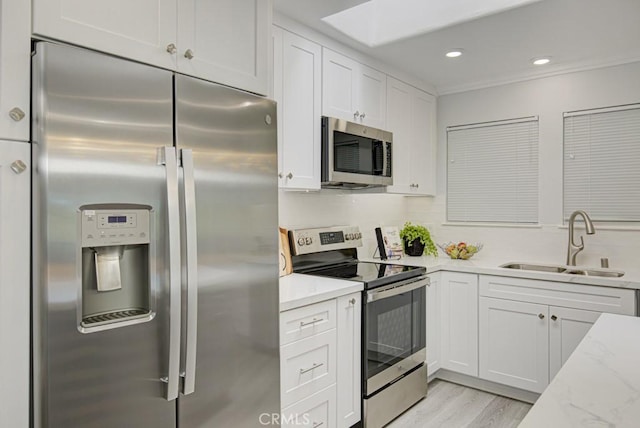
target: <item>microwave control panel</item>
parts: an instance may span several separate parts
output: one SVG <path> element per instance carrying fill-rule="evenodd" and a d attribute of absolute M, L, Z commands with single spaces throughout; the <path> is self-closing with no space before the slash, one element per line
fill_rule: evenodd
<path fill-rule="evenodd" d="M 293 254 L 298 255 L 306 254 L 324 251 L 353 248 L 362 246 L 362 236 L 357 226 L 338 226 L 334 227 L 293 230 L 289 232 L 290 241 Z"/>

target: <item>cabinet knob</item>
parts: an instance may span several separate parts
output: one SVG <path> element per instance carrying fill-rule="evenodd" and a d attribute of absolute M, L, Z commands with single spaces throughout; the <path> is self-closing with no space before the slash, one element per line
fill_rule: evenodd
<path fill-rule="evenodd" d="M 194 54 L 192 50 L 191 49 L 187 49 L 184 54 L 184 57 L 190 60 L 194 57 Z"/>
<path fill-rule="evenodd" d="M 281 178 L 283 178 L 283 174 L 281 171 L 279 174 L 278 172 L 278 177 Z"/>
<path fill-rule="evenodd" d="M 555 321 L 557 320 L 557 316 L 553 315 L 552 314 L 551 318 L 554 322 Z"/>
<path fill-rule="evenodd" d="M 14 121 L 18 122 L 22 120 L 25 116 L 25 112 L 20 109 L 21 108 L 15 107 L 14 108 L 10 110 L 9 115 Z"/>
<path fill-rule="evenodd" d="M 419 184 L 416 183 L 415 186 L 417 188 L 419 188 Z"/>
<path fill-rule="evenodd" d="M 351 305 L 355 305 L 356 301 L 356 299 L 355 298 L 351 298 L 349 301 L 349 302 Z"/>
<path fill-rule="evenodd" d="M 360 113 L 357 109 L 354 113 L 354 119 L 357 119 L 358 116 L 360 116 Z"/>
<path fill-rule="evenodd" d="M 293 174 L 290 172 L 289 172 L 286 177 L 289 179 L 292 179 L 293 178 Z"/>
<path fill-rule="evenodd" d="M 358 116 L 362 119 L 364 119 L 366 115 L 364 112 L 362 113 Z"/>
<path fill-rule="evenodd" d="M 544 319 L 545 317 L 545 315 L 541 313 L 538 315 L 539 319 Z"/>
<path fill-rule="evenodd" d="M 172 43 L 168 45 L 167 44 L 166 51 L 171 54 L 175 54 L 177 52 L 177 48 L 176 48 L 175 44 Z"/>
<path fill-rule="evenodd" d="M 26 170 L 27 169 L 27 165 L 21 160 L 17 160 L 12 163 L 10 167 L 12 171 L 16 174 L 20 174 Z"/>

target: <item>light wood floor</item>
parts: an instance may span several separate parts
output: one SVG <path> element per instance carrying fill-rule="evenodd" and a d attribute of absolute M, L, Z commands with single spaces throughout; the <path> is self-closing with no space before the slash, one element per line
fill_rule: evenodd
<path fill-rule="evenodd" d="M 495 395 L 482 391 L 435 379 L 429 385 L 428 396 L 391 423 L 387 428 L 492 428 L 516 428 L 532 406 L 530 404 Z"/>

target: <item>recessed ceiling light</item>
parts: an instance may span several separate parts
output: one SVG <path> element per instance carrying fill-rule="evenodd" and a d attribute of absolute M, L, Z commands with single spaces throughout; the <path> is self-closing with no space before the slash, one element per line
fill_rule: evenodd
<path fill-rule="evenodd" d="M 544 65 L 549 63 L 550 61 L 550 57 L 539 57 L 541 58 L 536 58 L 532 59 L 532 63 L 535 65 Z"/>
<path fill-rule="evenodd" d="M 461 56 L 463 52 L 462 53 L 462 49 L 454 49 L 456 50 L 452 50 L 446 53 L 446 56 L 450 58 L 455 58 Z"/>

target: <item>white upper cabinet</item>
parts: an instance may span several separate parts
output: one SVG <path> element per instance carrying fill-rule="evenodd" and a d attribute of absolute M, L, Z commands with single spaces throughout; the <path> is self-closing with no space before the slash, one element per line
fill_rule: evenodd
<path fill-rule="evenodd" d="M 271 0 L 138 0 L 134 1 L 116 0 L 109 2 L 94 0 L 33 0 L 33 34 L 64 41 L 165 68 L 172 69 L 209 80 L 261 94 L 266 94 L 268 81 L 267 60 L 271 13 Z"/>
<path fill-rule="evenodd" d="M 436 159 L 435 118 L 435 97 L 429 94 L 391 77 L 387 77 L 387 129 L 393 133 L 393 186 L 387 187 L 387 192 L 414 195 L 435 195 Z"/>
<path fill-rule="evenodd" d="M 273 95 L 278 104 L 278 156 L 279 186 L 284 189 L 299 190 L 320 190 L 321 114 L 321 46 L 275 26 L 273 31 L 274 51 L 274 70 Z"/>
<path fill-rule="evenodd" d="M 166 68 L 175 69 L 177 17 L 177 0 L 115 0 L 107 2 L 99 0 L 33 0 L 33 33 L 83 46 Z"/>
<path fill-rule="evenodd" d="M 30 85 L 30 1 L 0 0 L 0 138 L 15 140 L 28 141 L 29 137 L 30 121 L 29 117 L 30 103 L 29 91 Z"/>
<path fill-rule="evenodd" d="M 268 39 L 271 23 L 271 2 L 267 0 L 178 0 L 177 57 L 179 71 L 184 73 L 263 95 L 267 94 L 268 82 Z"/>
<path fill-rule="evenodd" d="M 337 53 L 329 49 L 323 48 L 322 86 L 323 90 L 323 106 L 322 111 L 325 116 L 335 117 L 364 124 L 370 126 L 384 129 L 386 122 L 386 85 L 387 78 L 385 74 L 359 63 L 352 59 Z"/>

